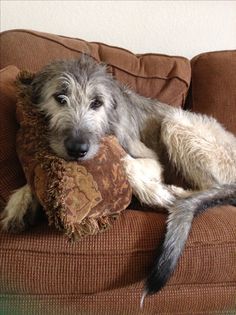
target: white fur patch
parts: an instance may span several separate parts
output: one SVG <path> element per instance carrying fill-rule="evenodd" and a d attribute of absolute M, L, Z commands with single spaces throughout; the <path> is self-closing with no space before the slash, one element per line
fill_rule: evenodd
<path fill-rule="evenodd" d="M 18 225 L 22 225 L 23 218 L 26 213 L 28 209 L 31 205 L 33 200 L 31 191 L 29 185 L 25 185 L 19 189 L 14 192 L 11 196 L 6 207 L 5 208 L 1 216 L 2 217 L 1 224 L 3 230 L 8 230 L 9 225 L 13 222 L 15 222 L 14 224 L 20 226 Z"/>
<path fill-rule="evenodd" d="M 151 206 L 164 207 L 169 206 L 176 199 L 173 195 L 168 189 L 162 182 L 162 168 L 160 164 L 156 160 L 150 159 L 135 159 L 127 155 L 123 160 L 124 165 L 127 176 L 134 193 L 139 199 L 143 203 Z"/>

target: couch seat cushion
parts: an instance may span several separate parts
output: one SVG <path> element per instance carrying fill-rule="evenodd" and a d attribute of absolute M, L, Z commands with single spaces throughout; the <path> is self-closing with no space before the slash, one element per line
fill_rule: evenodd
<path fill-rule="evenodd" d="M 0 268 L 1 272 L 0 287 L 0 293 L 16 293 L 23 292 L 27 294 L 92 294 L 130 285 L 141 290 L 143 280 L 148 271 L 149 266 L 153 261 L 155 251 L 165 230 L 165 214 L 150 212 L 143 212 L 136 210 L 126 210 L 109 230 L 97 236 L 89 236 L 78 243 L 70 242 L 58 232 L 45 224 L 35 227 L 31 231 L 16 235 L 12 235 L 5 233 L 0 233 Z M 171 288 L 183 285 L 214 284 L 228 285 L 232 284 L 236 285 L 236 208 L 228 206 L 212 209 L 196 218 L 185 250 L 177 269 L 163 292 Z"/>

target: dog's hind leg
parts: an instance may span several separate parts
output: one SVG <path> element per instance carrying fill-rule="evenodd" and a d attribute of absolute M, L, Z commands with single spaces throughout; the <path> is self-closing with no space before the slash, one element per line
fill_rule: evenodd
<path fill-rule="evenodd" d="M 235 136 L 224 129 L 214 118 L 194 113 L 177 110 L 163 120 L 161 128 L 161 139 L 167 150 L 169 158 L 179 171 L 192 186 L 197 189 L 204 190 L 216 185 L 236 183 L 236 140 Z"/>
<path fill-rule="evenodd" d="M 14 192 L 11 196 L 2 214 L 1 213 L 0 224 L 2 230 L 8 231 L 14 233 L 23 231 L 29 225 L 33 224 L 36 217 L 36 213 L 39 205 L 32 193 L 30 188 L 27 184 L 22 187 Z"/>
<path fill-rule="evenodd" d="M 170 159 L 178 168 L 185 177 L 197 188 L 202 189 L 201 191 L 192 193 L 186 198 L 178 200 L 168 209 L 167 229 L 164 241 L 159 249 L 154 265 L 146 281 L 145 290 L 141 300 L 141 306 L 146 295 L 158 292 L 166 283 L 175 269 L 188 237 L 194 217 L 204 211 L 211 207 L 228 204 L 231 205 L 236 205 L 236 154 L 236 140 L 234 136 L 223 129 L 214 119 L 204 116 L 188 113 L 181 111 L 177 111 L 171 116 L 166 118 L 163 122 L 161 132 L 162 140 L 166 147 Z"/>

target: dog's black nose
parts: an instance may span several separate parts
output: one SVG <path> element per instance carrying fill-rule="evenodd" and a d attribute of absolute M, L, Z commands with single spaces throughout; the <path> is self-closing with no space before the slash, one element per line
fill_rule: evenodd
<path fill-rule="evenodd" d="M 71 138 L 67 138 L 65 141 L 65 145 L 67 152 L 70 157 L 76 158 L 80 158 L 84 157 L 87 153 L 89 149 L 89 144 L 84 142 L 82 142 L 76 139 Z"/>

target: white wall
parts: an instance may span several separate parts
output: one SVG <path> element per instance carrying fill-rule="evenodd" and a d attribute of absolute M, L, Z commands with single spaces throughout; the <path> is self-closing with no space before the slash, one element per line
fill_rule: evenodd
<path fill-rule="evenodd" d="M 185 56 L 190 58 L 199 53 L 204 51 L 236 49 L 236 1 L 230 1 L 107 1 L 44 1 L 1 1 L 1 31 L 16 28 L 25 28 L 85 39 L 91 41 L 98 41 L 125 48 L 137 53 L 152 52 Z"/>

